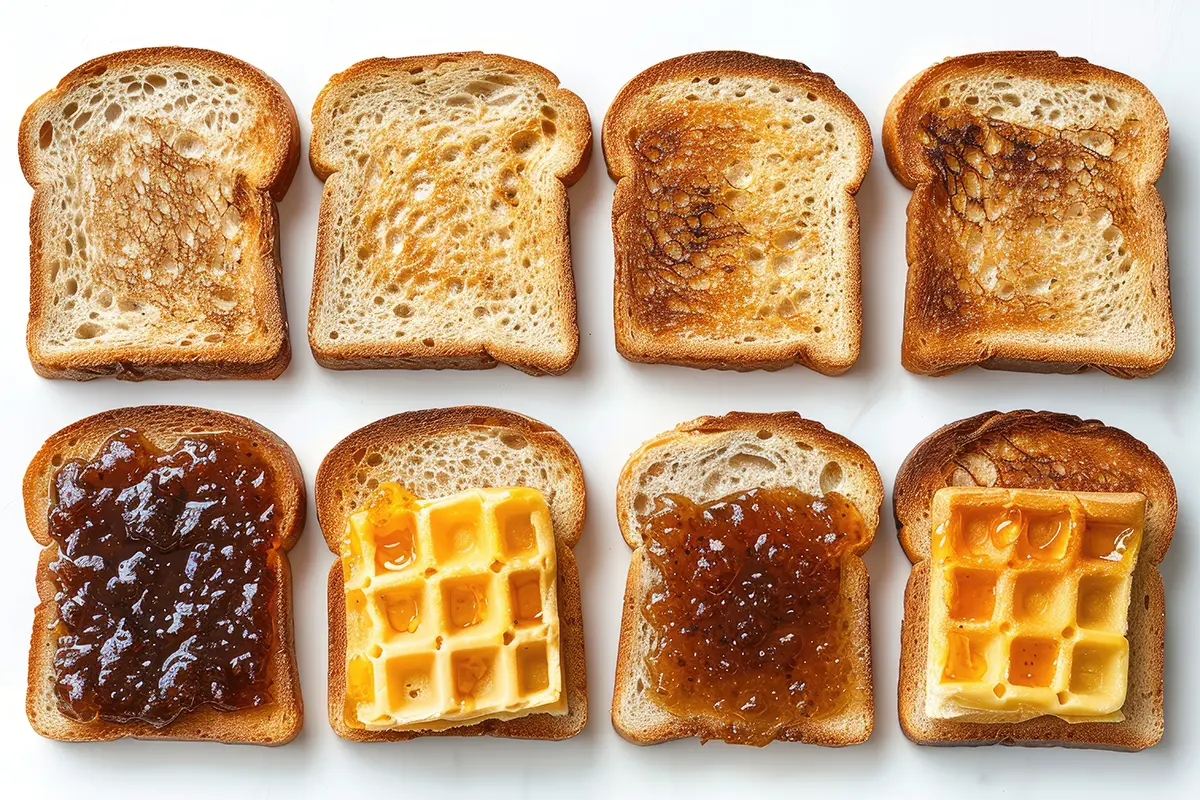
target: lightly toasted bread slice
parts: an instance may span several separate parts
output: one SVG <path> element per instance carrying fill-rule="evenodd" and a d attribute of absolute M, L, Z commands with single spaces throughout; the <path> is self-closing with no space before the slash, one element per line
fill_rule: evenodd
<path fill-rule="evenodd" d="M 299 129 L 292 103 L 279 85 L 251 65 L 215 51 L 160 46 L 99 57 L 75 69 L 27 109 L 20 127 L 19 152 L 22 171 L 35 190 L 31 214 L 31 284 L 27 347 L 34 369 L 43 376 L 84 380 L 105 376 L 131 380 L 156 379 L 275 378 L 288 366 L 290 351 L 279 250 L 276 202 L 286 194 L 299 160 Z"/>
<path fill-rule="evenodd" d="M 1173 354 L 1175 337 L 1170 298 L 1165 212 L 1155 186 L 1168 150 L 1168 122 L 1161 106 L 1145 86 L 1124 74 L 1051 52 L 993 52 L 948 59 L 916 75 L 890 102 L 883 129 L 884 154 L 895 176 L 913 191 L 908 207 L 907 258 L 909 266 L 902 351 L 903 366 L 916 373 L 940 376 L 970 365 L 1041 372 L 1073 372 L 1093 367 L 1121 377 L 1142 377 L 1158 371 Z"/>
<path fill-rule="evenodd" d="M 303 707 L 293 642 L 291 574 L 286 552 L 296 543 L 303 529 L 306 510 L 304 481 L 298 461 L 290 447 L 275 434 L 254 421 L 228 413 L 186 406 L 146 406 L 115 409 L 84 418 L 53 434 L 33 458 L 22 480 L 25 514 L 30 533 L 43 548 L 36 571 L 39 604 L 36 608 L 30 649 L 26 709 L 32 728 L 43 737 L 71 742 L 106 741 L 129 737 L 139 739 L 194 740 L 271 745 L 285 744 L 295 738 L 303 723 Z M 132 428 L 158 448 L 171 448 L 183 437 L 230 434 L 255 439 L 272 470 L 280 505 L 279 544 L 270 563 L 276 575 L 273 640 L 268 670 L 272 703 L 233 712 L 204 707 L 186 714 L 160 729 L 144 722 L 115 723 L 99 720 L 79 723 L 61 713 L 54 697 L 57 606 L 55 598 L 57 584 L 48 567 L 58 555 L 58 547 L 50 535 L 47 515 L 51 506 L 53 481 L 60 465 L 72 458 L 91 459 L 111 435 L 123 428 Z"/>
<path fill-rule="evenodd" d="M 721 417 L 701 417 L 646 441 L 626 462 L 617 486 L 617 517 L 622 536 L 633 551 L 626 586 L 611 719 L 619 734 L 634 744 L 647 745 L 686 737 L 720 738 L 722 725 L 714 719 L 678 717 L 653 700 L 645 660 L 651 646 L 651 633 L 640 612 L 652 577 L 641 534 L 655 498 L 666 493 L 679 494 L 703 504 L 741 490 L 790 486 L 815 496 L 837 491 L 854 503 L 863 519 L 866 536 L 843 566 L 842 591 L 852 610 L 849 633 L 853 681 L 845 707 L 830 716 L 782 728 L 775 739 L 839 747 L 866 741 L 874 722 L 867 567 L 860 558 L 872 542 L 884 493 L 878 470 L 868 455 L 850 440 L 792 412 L 767 414 L 733 412 Z"/>
<path fill-rule="evenodd" d="M 485 369 L 502 362 L 532 374 L 559 374 L 570 368 L 578 352 L 578 334 L 566 188 L 584 175 L 591 152 L 591 124 L 585 104 L 544 67 L 505 56 L 474 52 L 367 60 L 332 77 L 313 105 L 310 159 L 313 171 L 324 181 L 308 338 L 317 362 L 330 369 L 395 368 Z"/>
<path fill-rule="evenodd" d="M 632 361 L 740 370 L 777 369 L 797 363 L 826 374 L 842 373 L 858 359 L 861 337 L 860 249 L 858 212 L 854 197 L 869 165 L 873 145 L 865 116 L 831 79 L 798 63 L 741 52 L 705 52 L 678 57 L 653 66 L 632 79 L 614 99 L 603 124 L 603 146 L 610 176 L 617 182 L 612 215 L 615 258 L 614 313 L 618 351 Z"/>
<path fill-rule="evenodd" d="M 905 595 L 899 687 L 899 716 L 907 737 L 920 744 L 969 745 L 1052 745 L 1138 750 L 1157 744 L 1163 733 L 1163 685 L 1165 609 L 1163 583 L 1157 566 L 1165 556 L 1174 531 L 1177 509 L 1175 485 L 1165 465 L 1145 444 L 1121 430 L 1069 415 L 1024 410 L 1006 413 L 988 412 L 944 426 L 917 445 L 898 471 L 893 495 L 894 511 L 901 544 L 913 565 Z M 1137 492 L 1146 497 L 1144 534 L 1134 573 L 1128 620 L 1129 682 L 1123 722 L 1069 722 L 1049 715 L 1018 723 L 987 724 L 928 718 L 925 713 L 931 507 L 934 492 L 944 487 L 973 485 L 1017 489 L 1049 489 L 1076 492 Z"/>
<path fill-rule="evenodd" d="M 574 450 L 558 432 L 543 423 L 513 412 L 487 407 L 458 407 L 407 412 L 376 421 L 350 434 L 329 451 L 316 474 L 315 495 L 318 518 L 329 549 L 340 557 L 332 564 L 328 578 L 329 630 L 328 711 L 331 728 L 342 738 L 352 741 L 402 741 L 425 736 L 483 736 L 559 740 L 577 735 L 587 722 L 586 667 L 579 568 L 572 550 L 582 533 L 586 512 L 586 494 L 582 470 Z M 547 503 L 556 540 L 558 607 L 567 714 L 534 713 L 511 720 L 496 719 L 439 730 L 368 730 L 347 726 L 344 711 L 347 693 L 345 588 L 340 554 L 350 515 L 359 509 L 380 483 L 395 481 L 418 497 L 437 497 L 473 488 L 529 487 L 541 491 Z"/>

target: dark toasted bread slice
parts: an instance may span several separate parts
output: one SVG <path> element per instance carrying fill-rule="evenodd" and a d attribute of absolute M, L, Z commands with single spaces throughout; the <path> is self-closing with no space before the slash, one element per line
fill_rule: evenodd
<path fill-rule="evenodd" d="M 899 469 L 893 495 L 894 511 L 901 544 L 914 565 L 906 587 L 899 685 L 899 715 L 906 736 L 920 744 L 963 744 L 1054 745 L 1139 750 L 1156 744 L 1163 734 L 1163 684 L 1165 608 L 1162 580 L 1157 567 L 1167 553 L 1175 526 L 1177 507 L 1175 485 L 1164 463 L 1141 442 L 1125 432 L 1094 421 L 1050 412 L 1017 411 L 1008 413 L 989 412 L 942 427 L 916 446 Z M 1070 723 L 1049 715 L 1018 723 L 987 724 L 928 718 L 925 713 L 931 504 L 934 493 L 943 487 L 972 485 L 1085 492 L 1139 492 L 1146 497 L 1144 537 L 1133 576 L 1127 635 L 1130 644 L 1129 683 L 1123 721 Z"/>
<path fill-rule="evenodd" d="M 39 558 L 36 581 L 40 602 L 35 611 L 29 658 L 26 712 L 33 729 L 42 736 L 63 741 L 106 741 L 128 737 L 139 739 L 197 740 L 272 745 L 288 743 L 297 735 L 304 719 L 293 641 L 291 574 L 286 553 L 302 533 L 306 509 L 305 486 L 298 461 L 290 447 L 278 436 L 252 420 L 222 412 L 186 406 L 144 406 L 115 409 L 82 419 L 52 435 L 33 458 L 25 474 L 23 484 L 25 516 L 31 534 L 43 548 Z M 268 669 L 272 702 L 255 708 L 224 712 L 208 706 L 185 714 L 162 728 L 143 722 L 115 723 L 99 720 L 79 723 L 60 712 L 53 694 L 56 682 L 54 659 L 58 644 L 56 591 L 58 586 L 48 567 L 58 554 L 58 547 L 49 534 L 48 521 L 53 480 L 60 464 L 72 458 L 91 459 L 111 435 L 123 428 L 132 428 L 158 448 L 169 448 L 188 435 L 219 436 L 224 433 L 254 438 L 272 468 L 280 505 L 279 544 L 269 562 L 277 577 L 272 619 L 274 637 Z"/>
<path fill-rule="evenodd" d="M 582 469 L 573 449 L 557 431 L 531 418 L 508 411 L 484 407 L 459 407 L 408 412 L 383 419 L 355 431 L 329 450 L 319 469 L 314 487 L 318 518 L 330 550 L 339 555 L 349 518 L 383 481 L 396 481 L 419 497 L 438 497 L 471 488 L 523 486 L 540 490 L 546 498 L 557 543 L 558 611 L 568 710 L 565 715 L 536 713 L 510 720 L 494 720 L 437 730 L 368 730 L 347 726 L 344 712 L 347 692 L 345 587 L 340 557 L 332 566 L 328 577 L 329 635 L 328 707 L 330 725 L 340 737 L 353 741 L 401 741 L 426 736 L 480 736 L 559 740 L 577 735 L 587 722 L 586 668 L 579 569 L 572 549 L 581 536 L 586 512 L 586 496 Z"/>
<path fill-rule="evenodd" d="M 317 362 L 330 369 L 399 368 L 484 369 L 504 362 L 531 374 L 562 374 L 574 363 L 578 348 L 575 292 L 571 261 L 566 188 L 584 175 L 593 139 L 586 105 L 544 67 L 506 56 L 474 52 L 366 60 L 332 77 L 313 105 L 310 161 L 314 171 L 324 182 L 309 322 L 309 342 Z"/>
<path fill-rule="evenodd" d="M 645 662 L 652 636 L 641 610 L 653 576 L 641 532 L 656 497 L 666 493 L 682 494 L 697 503 L 705 503 L 738 491 L 764 487 L 793 487 L 815 496 L 836 490 L 851 500 L 861 514 L 867 535 L 843 567 L 841 592 L 853 611 L 849 630 L 853 685 L 844 707 L 830 716 L 782 728 L 776 739 L 837 747 L 864 742 L 873 730 L 874 714 L 871 661 L 868 574 L 861 557 L 870 545 L 878 523 L 883 491 L 880 475 L 870 457 L 856 444 L 793 412 L 766 414 L 733 412 L 721 417 L 703 417 L 684 423 L 644 443 L 626 462 L 617 485 L 617 517 L 622 536 L 633 551 L 626 586 L 611 719 L 617 732 L 634 744 L 647 745 L 685 737 L 721 738 L 722 724 L 714 718 L 684 718 L 669 712 L 654 700 Z"/>
<path fill-rule="evenodd" d="M 84 380 L 105 376 L 129 380 L 184 378 L 277 378 L 290 360 L 275 204 L 287 191 L 299 159 L 299 128 L 292 104 L 280 86 L 252 65 L 214 51 L 162 46 L 115 53 L 82 64 L 31 105 L 22 120 L 19 142 L 21 169 L 35 190 L 30 221 L 31 303 L 26 346 L 35 370 L 43 376 Z"/>
<path fill-rule="evenodd" d="M 602 141 L 610 175 L 618 181 L 612 212 L 616 264 L 614 312 L 618 351 L 629 360 L 722 369 L 776 369 L 798 363 L 826 374 L 842 373 L 857 360 L 861 338 L 860 258 L 858 213 L 854 197 L 871 159 L 872 142 L 865 116 L 831 79 L 798 63 L 741 52 L 702 52 L 671 59 L 639 73 L 618 93 L 605 118 Z"/>
<path fill-rule="evenodd" d="M 914 192 L 908 206 L 907 255 L 909 267 L 902 352 L 903 365 L 912 372 L 939 376 L 970 365 L 1043 372 L 1072 372 L 1094 367 L 1121 377 L 1147 376 L 1159 370 L 1174 352 L 1175 336 L 1170 300 L 1165 213 L 1155 186 L 1168 150 L 1168 123 L 1160 104 L 1144 85 L 1121 73 L 1051 52 L 993 52 L 948 59 L 916 75 L 890 102 L 883 129 L 884 150 L 894 175 Z"/>

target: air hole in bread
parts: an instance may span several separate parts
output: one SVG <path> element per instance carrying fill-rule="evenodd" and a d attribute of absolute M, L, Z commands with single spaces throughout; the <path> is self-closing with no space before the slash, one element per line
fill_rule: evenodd
<path fill-rule="evenodd" d="M 733 455 L 728 459 L 728 463 L 732 468 L 741 470 L 754 469 L 773 471 L 777 469 L 776 463 L 765 457 L 747 453 L 741 452 Z"/>
<path fill-rule="evenodd" d="M 819 483 L 822 493 L 826 494 L 837 490 L 843 480 L 843 471 L 839 463 L 835 461 L 830 461 L 823 468 L 819 477 Z"/>

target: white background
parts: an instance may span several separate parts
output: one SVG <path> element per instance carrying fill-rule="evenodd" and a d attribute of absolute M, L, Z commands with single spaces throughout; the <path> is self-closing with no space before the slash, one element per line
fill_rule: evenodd
<path fill-rule="evenodd" d="M 1069 795 L 1085 789 L 1094 797 L 1176 793 L 1200 785 L 1200 555 L 1193 498 L 1200 475 L 1200 420 L 1196 419 L 1200 350 L 1200 103 L 1197 99 L 1200 9 L 1180 2 L 859 3 L 651 2 L 589 4 L 447 0 L 379 4 L 295 0 L 270 10 L 248 2 L 48 3 L 27 1 L 0 9 L 0 133 L 9 146 L 0 163 L 0 427 L 0 796 L 180 797 L 432 796 L 735 797 L 752 788 L 765 796 L 841 793 L 963 797 Z M 45 436 L 81 417 L 113 406 L 182 402 L 246 414 L 277 432 L 294 447 L 310 482 L 324 453 L 345 434 L 377 418 L 412 408 L 487 403 L 524 412 L 555 426 L 577 449 L 587 477 L 589 521 L 577 551 L 583 578 L 591 719 L 581 736 L 563 743 L 443 738 L 400 744 L 353 745 L 337 738 L 326 723 L 326 574 L 331 558 L 313 518 L 293 553 L 297 656 L 307 710 L 304 729 L 295 742 L 276 749 L 162 742 L 67 745 L 39 739 L 26 723 L 23 707 L 37 549 L 23 522 L 19 476 Z M 578 363 L 563 377 L 533 378 L 504 367 L 482 372 L 330 372 L 312 361 L 305 331 L 321 185 L 303 161 L 280 211 L 294 362 L 276 382 L 79 383 L 42 380 L 31 371 L 24 346 L 28 277 L 28 189 L 12 146 L 24 108 L 82 61 L 120 49 L 169 43 L 212 48 L 246 59 L 282 83 L 299 112 L 306 154 L 311 103 L 330 75 L 363 58 L 479 49 L 543 63 L 589 104 L 597 143 L 590 170 L 569 193 L 582 344 Z M 1169 613 L 1165 739 L 1138 755 L 1043 749 L 917 747 L 905 739 L 896 720 L 896 687 L 903 586 L 909 570 L 888 512 L 894 473 L 911 446 L 937 426 L 987 409 L 1042 408 L 1094 417 L 1130 431 L 1163 456 L 1182 496 L 1178 531 L 1163 569 Z M 898 363 L 904 281 L 904 215 L 908 193 L 889 175 L 878 140 L 889 98 L 911 75 L 943 57 L 985 50 L 1041 48 L 1082 57 L 1137 77 L 1157 95 L 1173 127 L 1170 154 L 1159 187 L 1167 209 L 1178 347 L 1174 359 L 1156 377 L 1131 383 L 1100 374 L 1044 376 L 970 370 L 939 380 L 908 375 Z M 869 554 L 876 695 L 876 730 L 867 744 L 840 750 L 777 743 L 761 750 L 693 740 L 639 749 L 616 736 L 608 716 L 627 556 L 614 519 L 615 481 L 626 456 L 643 440 L 685 419 L 732 410 L 796 410 L 857 441 L 875 458 L 889 492 L 883 520 Z M 848 374 L 830 379 L 798 367 L 775 373 L 734 374 L 631 364 L 618 357 L 613 345 L 611 195 L 597 134 L 608 103 L 627 79 L 661 59 L 704 49 L 741 49 L 798 60 L 832 76 L 866 113 L 876 142 L 874 160 L 860 192 L 865 319 L 862 357 Z"/>

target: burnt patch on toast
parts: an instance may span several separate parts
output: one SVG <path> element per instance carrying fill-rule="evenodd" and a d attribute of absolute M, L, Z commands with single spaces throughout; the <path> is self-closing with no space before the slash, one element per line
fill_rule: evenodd
<path fill-rule="evenodd" d="M 683 335 L 724 322 L 750 328 L 762 335 L 775 335 L 784 329 L 812 330 L 815 307 L 822 301 L 813 297 L 823 289 L 804 276 L 804 261 L 827 246 L 816 195 L 801 197 L 795 214 L 772 209 L 798 188 L 781 180 L 789 168 L 783 162 L 824 162 L 829 150 L 817 140 L 798 141 L 792 123 L 755 106 L 734 109 L 722 104 L 695 102 L 660 113 L 652 128 L 633 132 L 629 145 L 636 157 L 633 209 L 619 221 L 631 295 L 639 300 L 631 305 L 635 323 L 648 330 Z"/>
<path fill-rule="evenodd" d="M 1130 123 L 1120 130 L 1064 130 L 1048 132 L 967 114 L 944 116 L 926 114 L 917 137 L 935 177 L 933 192 L 938 230 L 922 233 L 948 243 L 935 257 L 937 271 L 921 312 L 952 326 L 973 325 L 1003 313 L 1006 325 L 1032 329 L 1066 316 L 1068 321 L 1094 317 L 1102 323 L 1123 312 L 1122 290 L 1137 262 L 1126 241 L 1142 234 L 1142 223 L 1130 213 L 1129 172 L 1125 164 L 1131 148 L 1138 147 L 1138 124 Z M 1059 298 L 1065 293 L 1069 299 L 1064 305 Z"/>

